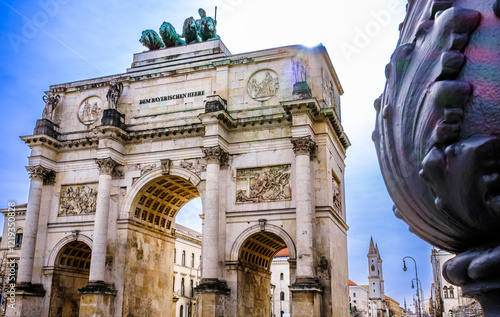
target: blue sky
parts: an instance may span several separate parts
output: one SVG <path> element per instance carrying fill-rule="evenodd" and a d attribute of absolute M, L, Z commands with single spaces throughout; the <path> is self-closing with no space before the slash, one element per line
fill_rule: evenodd
<path fill-rule="evenodd" d="M 180 33 L 184 18 L 197 15 L 198 7 L 205 8 L 209 16 L 214 16 L 214 5 L 218 6 L 218 33 L 232 54 L 292 44 L 315 45 L 321 42 L 327 49 L 345 91 L 341 100 L 343 126 L 352 143 L 347 153 L 345 182 L 348 231 L 349 271 L 351 280 L 366 285 L 368 272 L 366 255 L 371 235 L 377 243 L 383 259 L 386 294 L 403 303 L 404 298 L 411 304 L 414 292 L 411 288 L 411 280 L 414 276 L 413 266 L 405 273 L 402 269 L 402 258 L 408 255 L 416 258 L 425 298 L 429 297 L 431 280 L 430 257 L 430 246 L 408 231 L 407 225 L 393 216 L 392 204 L 380 173 L 371 136 L 375 120 L 373 101 L 382 93 L 385 81 L 384 69 L 396 44 L 398 36 L 398 24 L 403 20 L 406 1 L 391 0 L 327 1 L 318 0 L 300 1 L 229 0 L 207 1 L 124 1 L 26 0 L 22 1 L 0 0 L 0 98 L 2 142 L 0 148 L 0 206 L 6 207 L 8 202 L 26 203 L 29 187 L 29 178 L 25 169 L 29 149 L 18 136 L 31 134 L 36 122 L 41 116 L 44 105 L 42 97 L 50 85 L 120 73 L 130 66 L 133 54 L 145 49 L 138 41 L 143 29 L 158 29 L 164 20 L 171 22 Z M 190 206 L 178 218 L 189 218 L 201 212 Z"/>

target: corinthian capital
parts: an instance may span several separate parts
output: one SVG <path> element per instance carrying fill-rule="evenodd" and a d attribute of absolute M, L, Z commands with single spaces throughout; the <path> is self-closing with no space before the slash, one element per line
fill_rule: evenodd
<path fill-rule="evenodd" d="M 304 136 L 306 137 L 302 137 L 292 138 L 291 141 L 293 145 L 293 149 L 295 154 L 298 155 L 308 155 L 313 156 L 317 149 L 317 147 L 316 143 L 312 140 L 310 136 Z"/>
<path fill-rule="evenodd" d="M 115 167 L 118 163 L 113 160 L 114 159 L 109 158 L 106 158 L 102 159 L 97 159 L 95 160 L 97 165 L 98 165 L 100 174 L 105 175 L 111 175 L 112 172 Z"/>
<path fill-rule="evenodd" d="M 30 175 L 31 180 L 34 181 L 43 181 L 45 186 L 46 185 L 53 184 L 55 179 L 55 172 L 40 165 L 36 165 L 38 166 L 27 166 L 26 168 Z"/>
<path fill-rule="evenodd" d="M 219 146 L 215 146 L 213 147 L 208 147 L 202 148 L 203 153 L 205 154 L 205 158 L 208 164 L 218 164 L 220 165 L 227 159 L 228 153 L 225 151 Z"/>

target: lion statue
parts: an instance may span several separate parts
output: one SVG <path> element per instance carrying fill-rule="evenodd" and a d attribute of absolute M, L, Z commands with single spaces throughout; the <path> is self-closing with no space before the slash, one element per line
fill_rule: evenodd
<path fill-rule="evenodd" d="M 203 17 L 201 20 L 200 30 L 199 31 L 202 41 L 220 39 L 220 38 L 216 33 L 216 23 L 213 18 L 209 17 Z"/>
<path fill-rule="evenodd" d="M 165 46 L 166 48 L 175 46 L 184 45 L 185 43 L 180 37 L 180 36 L 176 31 L 172 24 L 168 22 L 163 22 L 163 23 L 160 28 L 160 35 L 162 39 Z"/>
<path fill-rule="evenodd" d="M 196 22 L 194 18 L 193 17 L 189 17 L 184 21 L 183 32 L 183 37 L 185 38 L 185 42 L 186 44 L 202 42 L 202 40 L 199 34 L 198 29 L 196 26 Z"/>
<path fill-rule="evenodd" d="M 141 37 L 139 41 L 140 42 L 146 47 L 150 50 L 155 50 L 160 49 L 165 47 L 159 35 L 153 30 L 144 30 Z"/>

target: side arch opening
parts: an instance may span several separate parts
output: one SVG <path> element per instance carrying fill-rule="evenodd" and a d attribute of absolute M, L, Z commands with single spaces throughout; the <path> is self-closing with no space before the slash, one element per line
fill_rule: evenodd
<path fill-rule="evenodd" d="M 266 231 L 259 231 L 251 234 L 240 244 L 238 255 L 237 299 L 238 305 L 238 316 L 271 316 L 274 310 L 274 297 L 280 299 L 281 291 L 276 292 L 276 285 L 278 282 L 274 279 L 280 279 L 283 268 L 277 268 L 273 259 L 284 250 L 288 250 L 287 244 L 283 238 L 274 232 Z M 289 270 L 289 264 L 286 259 L 282 264 Z M 282 281 L 288 286 L 288 281 Z M 271 271 L 272 266 L 276 272 Z"/>
<path fill-rule="evenodd" d="M 79 316 L 80 296 L 77 290 L 84 287 L 88 284 L 91 258 L 91 248 L 85 242 L 79 241 L 71 241 L 64 246 L 59 252 L 55 260 L 51 291 L 49 314 L 50 317 L 62 316 L 75 317 Z"/>

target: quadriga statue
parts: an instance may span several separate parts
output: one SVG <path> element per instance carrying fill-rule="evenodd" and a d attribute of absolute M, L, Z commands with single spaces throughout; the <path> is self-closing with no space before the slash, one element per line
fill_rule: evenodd
<path fill-rule="evenodd" d="M 481 304 L 485 316 L 500 316 L 500 17 L 500 0 L 413 0 L 408 3 L 406 19 L 401 25 L 399 43 L 386 70 L 387 81 L 384 93 L 374 104 L 377 112 L 376 127 L 373 136 L 385 181 L 395 205 L 395 214 L 409 225 L 411 231 L 434 246 L 458 254 L 444 265 L 443 275 L 450 283 L 461 286 L 465 295 L 476 298 Z"/>

